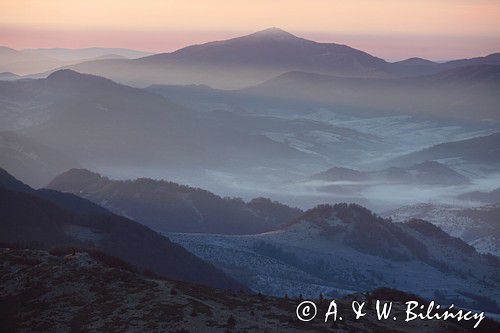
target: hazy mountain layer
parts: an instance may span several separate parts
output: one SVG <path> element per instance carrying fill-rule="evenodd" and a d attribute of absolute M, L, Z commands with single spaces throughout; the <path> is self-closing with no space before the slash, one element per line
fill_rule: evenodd
<path fill-rule="evenodd" d="M 104 48 L 94 47 L 92 48 L 71 49 L 65 48 L 45 48 L 25 49 L 21 52 L 36 54 L 41 54 L 64 61 L 77 61 L 92 60 L 95 58 L 109 57 L 114 56 L 114 58 L 138 58 L 152 55 L 152 53 L 148 52 L 119 48 Z"/>
<path fill-rule="evenodd" d="M 362 186 L 368 186 L 372 183 L 385 183 L 425 185 L 443 185 L 448 186 L 469 184 L 470 180 L 466 177 L 458 173 L 452 169 L 440 163 L 433 161 L 427 161 L 422 163 L 413 165 L 405 168 L 393 167 L 377 171 L 367 171 L 363 172 L 346 168 L 333 167 L 325 171 L 311 176 L 312 180 L 321 180 L 331 182 L 354 182 L 351 184 Z"/>
<path fill-rule="evenodd" d="M 464 200 L 490 204 L 495 203 L 499 203 L 500 201 L 500 188 L 499 188 L 489 191 L 474 191 L 463 194 L 457 197 L 461 199 Z"/>
<path fill-rule="evenodd" d="M 1 72 L 0 75 L 0 80 L 15 80 L 20 78 L 20 76 L 11 72 Z"/>
<path fill-rule="evenodd" d="M 35 54 L 27 52 L 18 51 L 4 46 L 0 46 L 0 73 L 5 72 L 11 72 L 18 75 L 25 75 L 48 71 L 68 64 L 61 61 L 42 54 Z"/>
<path fill-rule="evenodd" d="M 289 70 L 300 70 L 354 76 L 386 75 L 386 61 L 345 45 L 330 43 L 319 43 L 298 37 L 276 28 L 272 28 L 252 34 L 224 41 L 212 42 L 200 45 L 192 45 L 170 53 L 159 54 L 135 60 L 107 60 L 87 62 L 69 67 L 80 72 L 101 75 L 127 84 L 144 86 L 155 83 L 182 84 L 202 83 L 217 87 L 231 88 L 248 86 L 266 80 Z"/>
<path fill-rule="evenodd" d="M 22 180 L 31 186 L 36 188 L 45 186 L 57 175 L 68 169 L 79 165 L 76 161 L 64 154 L 17 133 L 4 131 L 6 132 L 0 132 L 0 167 L 5 169 L 14 176 Z"/>
<path fill-rule="evenodd" d="M 401 165 L 406 165 L 416 163 L 427 160 L 445 160 L 451 164 L 463 164 L 476 165 L 484 171 L 495 172 L 499 171 L 498 166 L 500 163 L 500 133 L 495 133 L 487 136 L 478 137 L 465 140 L 445 143 L 436 145 L 416 152 L 410 153 L 394 160 L 393 163 Z"/>
<path fill-rule="evenodd" d="M 36 75 L 38 73 L 50 71 L 64 66 L 68 66 L 87 61 L 106 59 L 137 58 L 151 55 L 152 53 L 116 48 L 97 48 L 75 49 L 56 48 L 15 50 L 4 46 L 0 46 L 0 80 L 7 80 L 20 78 L 16 75 Z M 11 75 L 6 75 L 9 71 Z"/>
<path fill-rule="evenodd" d="M 213 167 L 239 168 L 257 166 L 276 166 L 285 163 L 295 162 L 299 165 L 318 158 L 309 153 L 300 151 L 285 144 L 274 141 L 263 135 L 226 127 L 170 102 L 161 96 L 142 90 L 121 85 L 100 77 L 79 74 L 71 71 L 58 71 L 45 79 L 26 81 L 0 82 L 0 93 L 3 105 L 1 109 L 6 121 L 1 124 L 9 129 L 22 127 L 24 135 L 64 153 L 83 163 L 129 166 L 149 165 L 174 166 L 184 170 L 203 169 Z"/>
<path fill-rule="evenodd" d="M 248 35 L 227 40 L 189 46 L 170 53 L 162 53 L 134 60 L 117 59 L 90 61 L 67 67 L 81 72 L 104 76 L 120 82 L 137 86 L 146 86 L 152 84 L 206 84 L 216 88 L 233 89 L 253 85 L 289 71 L 301 71 L 349 77 L 388 77 L 415 76 L 433 74 L 443 70 L 471 65 L 485 64 L 500 65 L 500 54 L 493 54 L 486 57 L 459 60 L 441 64 L 422 60 L 418 61 L 410 60 L 394 63 L 390 63 L 364 52 L 345 45 L 330 43 L 320 43 L 295 36 L 278 28 L 271 28 Z"/>
<path fill-rule="evenodd" d="M 381 79 L 377 78 L 346 78 L 302 72 L 293 72 L 287 73 L 251 88 L 244 89 L 240 93 L 260 98 L 285 99 L 293 103 L 323 105 L 348 113 L 367 116 L 397 114 L 411 115 L 429 119 L 450 121 L 455 123 L 466 120 L 486 124 L 490 122 L 498 124 L 500 120 L 496 107 L 500 101 L 497 93 L 500 89 L 500 66 L 483 65 L 453 69 L 433 75 L 410 78 Z M 476 110 L 472 114 L 470 110 Z"/>

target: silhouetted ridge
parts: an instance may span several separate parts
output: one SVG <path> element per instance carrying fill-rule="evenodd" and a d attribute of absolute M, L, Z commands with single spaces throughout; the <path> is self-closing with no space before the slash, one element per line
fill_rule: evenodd
<path fill-rule="evenodd" d="M 301 221 L 318 222 L 320 223 L 329 218 L 337 218 L 346 223 L 361 223 L 365 221 L 370 221 L 387 222 L 384 219 L 374 214 L 366 208 L 360 205 L 353 203 L 339 203 L 334 205 L 322 204 L 308 210 L 298 217 L 293 223 L 297 223 Z"/>
<path fill-rule="evenodd" d="M 108 88 L 117 87 L 129 88 L 104 77 L 96 75 L 86 74 L 81 73 L 70 69 L 64 69 L 53 72 L 47 78 L 47 82 L 48 82 L 56 87 L 60 87 L 64 89 L 84 89 L 99 90 Z"/>
<path fill-rule="evenodd" d="M 414 57 L 393 63 L 395 64 L 413 66 L 427 65 L 438 64 L 434 62 L 429 60 L 417 57 Z"/>
<path fill-rule="evenodd" d="M 2 168 L 0 168 L 0 187 L 10 190 L 18 192 L 33 192 L 34 190 L 29 187 L 29 186 L 18 180 L 7 172 L 7 171 Z"/>
<path fill-rule="evenodd" d="M 54 72 L 47 76 L 47 79 L 53 81 L 58 80 L 62 81 L 66 80 L 85 79 L 90 80 L 111 81 L 111 80 L 95 75 L 87 74 L 83 74 L 73 70 L 69 69 L 62 69 Z"/>
<path fill-rule="evenodd" d="M 97 173 L 92 172 L 86 169 L 79 169 L 73 168 L 59 175 L 52 180 L 47 186 L 47 188 L 57 188 L 61 191 L 66 191 L 66 189 L 71 189 L 71 188 L 84 186 L 86 184 L 98 182 L 103 177 Z"/>
<path fill-rule="evenodd" d="M 105 207 L 118 214 L 124 214 L 159 232 L 187 232 L 233 234 L 252 234 L 275 230 L 299 215 L 302 211 L 264 198 L 257 198 L 247 203 L 239 198 L 223 198 L 206 190 L 187 186 L 164 180 L 158 180 L 147 178 L 140 178 L 132 180 L 113 180 L 87 170 L 77 169 L 72 169 L 56 177 L 47 187 L 55 190 L 72 193 L 97 203 L 104 203 Z"/>

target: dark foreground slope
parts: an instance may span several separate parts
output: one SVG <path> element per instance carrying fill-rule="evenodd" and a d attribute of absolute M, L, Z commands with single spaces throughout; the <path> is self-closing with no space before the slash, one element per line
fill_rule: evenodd
<path fill-rule="evenodd" d="M 247 332 L 282 331 L 291 332 L 312 331 L 379 332 L 463 332 L 472 331 L 470 323 L 423 321 L 404 322 L 403 302 L 413 296 L 398 292 L 383 290 L 371 295 L 379 299 L 394 301 L 395 314 L 400 316 L 400 320 L 376 321 L 373 307 L 362 320 L 354 320 L 347 299 L 337 301 L 343 316 L 343 321 L 324 323 L 323 318 L 304 323 L 295 318 L 295 307 L 300 301 L 226 292 L 165 280 L 150 279 L 133 272 L 110 266 L 85 253 L 79 253 L 67 260 L 43 251 L 0 249 L 0 321 L 5 331 L 75 331 L 140 332 L 149 331 L 182 332 L 190 331 L 203 332 L 217 332 L 230 331 Z M 498 331 L 498 324 L 485 319 L 475 331 Z M 322 302 L 318 314 L 325 313 L 327 302 Z M 358 299 L 363 300 L 363 296 L 357 295 Z"/>
<path fill-rule="evenodd" d="M 45 190 L 36 191 L 21 183 L 3 171 L 0 174 L 0 242 L 12 243 L 37 248 L 49 248 L 65 244 L 90 248 L 96 248 L 138 267 L 141 271 L 146 269 L 168 278 L 206 285 L 218 288 L 241 288 L 241 285 L 233 281 L 220 271 L 164 237 L 134 221 L 111 213 L 88 201 L 69 194 Z"/>

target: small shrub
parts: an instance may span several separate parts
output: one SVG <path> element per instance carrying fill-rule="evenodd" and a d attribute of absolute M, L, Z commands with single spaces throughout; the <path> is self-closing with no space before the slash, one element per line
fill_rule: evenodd
<path fill-rule="evenodd" d="M 111 267 L 120 269 L 135 273 L 139 272 L 136 267 L 117 257 L 112 256 L 105 253 L 99 250 L 95 249 L 91 249 L 86 251 L 92 258 Z"/>
<path fill-rule="evenodd" d="M 63 246 L 58 246 L 54 247 L 49 250 L 49 254 L 53 255 L 54 256 L 62 257 L 73 253 L 73 251 L 78 252 L 82 252 L 82 251 L 79 246 L 73 245 L 61 245 Z"/>
<path fill-rule="evenodd" d="M 230 328 L 234 328 L 236 325 L 236 321 L 233 315 L 230 315 L 230 316 L 227 321 L 227 326 Z"/>

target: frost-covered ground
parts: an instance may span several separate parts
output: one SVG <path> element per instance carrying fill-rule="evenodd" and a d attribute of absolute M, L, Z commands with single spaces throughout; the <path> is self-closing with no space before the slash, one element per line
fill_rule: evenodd
<path fill-rule="evenodd" d="M 304 116 L 310 119 L 325 122 L 332 125 L 339 126 L 355 130 L 364 133 L 375 135 L 380 138 L 388 145 L 387 150 L 370 160 L 359 165 L 369 169 L 385 163 L 388 159 L 417 150 L 441 143 L 466 139 L 473 137 L 485 135 L 493 133 L 494 129 L 469 129 L 462 126 L 454 125 L 446 125 L 428 120 L 421 120 L 413 118 L 409 116 L 390 116 L 368 117 L 364 118 L 348 116 L 333 112 L 327 109 L 322 109 Z"/>
<path fill-rule="evenodd" d="M 463 275 L 453 273 L 453 268 L 442 270 L 416 259 L 404 260 L 392 259 L 357 250 L 344 241 L 344 233 L 340 232 L 336 235 L 326 235 L 316 226 L 307 222 L 301 222 L 281 230 L 258 235 L 238 236 L 198 234 L 183 234 L 171 233 L 167 235 L 172 241 L 180 244 L 198 256 L 220 268 L 255 291 L 278 296 L 286 293 L 293 295 L 302 294 L 306 297 L 316 295 L 320 292 L 331 296 L 386 286 L 410 292 L 430 298 L 434 297 L 437 290 L 447 297 L 466 300 L 458 291 L 462 290 L 480 294 L 484 292 L 473 275 L 465 279 Z M 481 264 L 475 262 L 476 253 L 470 257 L 464 257 L 453 248 L 410 230 L 409 234 L 427 247 L 428 255 L 436 260 L 452 267 L 466 265 L 477 274 L 491 277 L 491 271 Z M 499 294 L 489 288 L 490 296 Z M 402 253 L 407 250 L 402 247 L 397 249 Z M 339 221 L 332 220 L 332 226 Z"/>
<path fill-rule="evenodd" d="M 367 315 L 361 320 L 355 320 L 351 307 L 352 300 L 364 301 L 366 296 L 359 294 L 336 300 L 344 321 L 335 323 L 331 319 L 325 324 L 323 306 L 318 307 L 317 319 L 304 324 L 296 318 L 295 309 L 300 300 L 255 295 L 239 292 L 221 291 L 176 281 L 146 277 L 140 274 L 109 266 L 84 253 L 78 253 L 70 259 L 53 256 L 44 251 L 0 249 L 0 296 L 2 300 L 2 332 L 31 332 L 35 331 L 52 332 L 88 331 L 109 332 L 303 332 L 339 332 L 339 328 L 346 332 L 371 332 L 378 331 L 419 332 L 423 331 L 444 332 L 473 332 L 474 328 L 452 321 L 404 321 L 404 298 L 409 296 L 402 293 L 398 300 L 393 300 L 393 315 L 401 316 L 401 320 L 377 320 L 375 311 L 367 311 Z M 388 300 L 391 294 L 378 292 L 377 299 Z M 479 327 L 491 327 L 494 323 L 483 321 Z M 487 318 L 492 318 L 494 314 L 487 314 Z"/>
<path fill-rule="evenodd" d="M 482 253 L 490 253 L 500 257 L 500 238 L 497 237 L 499 225 L 498 220 L 496 226 L 474 214 L 470 214 L 466 207 L 441 204 L 422 203 L 401 207 L 395 210 L 384 212 L 383 216 L 392 218 L 396 222 L 403 222 L 413 218 L 425 220 L 439 227 L 449 234 L 462 239 Z M 486 211 L 495 206 L 476 207 L 475 211 Z"/>

